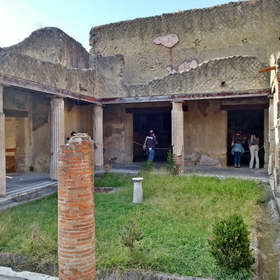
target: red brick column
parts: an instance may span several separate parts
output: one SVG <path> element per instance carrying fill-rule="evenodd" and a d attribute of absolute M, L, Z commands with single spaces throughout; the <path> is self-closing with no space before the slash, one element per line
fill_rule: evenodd
<path fill-rule="evenodd" d="M 59 280 L 94 280 L 96 275 L 95 258 L 95 224 L 93 190 L 93 144 L 90 138 L 87 134 L 77 134 L 70 139 L 66 145 L 61 146 L 58 165 L 58 246 Z"/>

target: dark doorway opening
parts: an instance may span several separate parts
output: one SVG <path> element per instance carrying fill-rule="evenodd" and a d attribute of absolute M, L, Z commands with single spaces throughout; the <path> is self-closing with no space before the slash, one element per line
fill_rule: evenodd
<path fill-rule="evenodd" d="M 163 112 L 152 112 L 154 108 L 150 108 L 149 112 L 133 113 L 133 136 L 134 142 L 133 161 L 137 162 L 146 160 L 147 156 L 143 150 L 143 144 L 149 130 L 152 129 L 154 130 L 158 141 L 158 146 L 156 152 L 155 161 L 160 161 L 158 162 L 166 161 L 168 149 L 164 149 L 171 147 L 171 111 Z"/>
<path fill-rule="evenodd" d="M 249 110 L 232 110 L 228 111 L 228 130 L 227 153 L 227 160 L 228 166 L 233 166 L 233 157 L 231 153 L 231 149 L 232 141 L 233 137 L 238 130 L 241 134 L 242 143 L 245 150 L 245 152 L 242 156 L 241 161 L 241 165 L 245 167 L 245 166 L 249 166 L 250 159 L 249 144 L 249 138 L 251 133 L 254 132 L 257 134 L 260 139 L 259 149 L 260 166 L 263 167 L 264 163 L 264 149 L 262 148 L 264 143 L 264 110 L 253 110 L 247 109 Z"/>

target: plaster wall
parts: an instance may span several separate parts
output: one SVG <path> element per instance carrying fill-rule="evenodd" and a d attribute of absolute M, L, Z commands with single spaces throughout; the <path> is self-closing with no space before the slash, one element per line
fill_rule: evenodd
<path fill-rule="evenodd" d="M 132 162 L 133 158 L 133 118 L 132 114 L 126 113 L 124 106 L 106 106 L 104 109 L 104 160 L 105 164 L 120 163 L 127 163 Z"/>
<path fill-rule="evenodd" d="M 50 146 L 50 125 L 49 121 L 50 105 L 50 99 L 46 96 L 41 95 L 13 88 L 5 88 L 4 93 L 4 111 L 8 112 L 14 116 L 11 118 L 6 118 L 9 124 L 6 132 L 9 137 L 7 141 L 17 149 L 15 155 L 17 167 L 17 171 L 22 171 L 26 172 L 32 170 L 38 172 L 48 172 L 49 168 Z M 21 116 L 26 113 L 25 117 Z M 14 120 L 11 123 L 10 119 Z"/>
<path fill-rule="evenodd" d="M 141 84 L 156 78 L 162 78 L 168 74 L 167 69 L 168 65 L 178 66 L 185 61 L 194 60 L 200 63 L 214 58 L 243 55 L 256 56 L 263 63 L 268 64 L 271 53 L 279 49 L 280 4 L 279 0 L 256 0 L 231 3 L 210 8 L 185 11 L 153 17 L 143 18 L 95 27 L 90 31 L 91 53 L 96 55 L 111 56 L 118 54 L 123 54 L 125 63 L 124 79 L 127 84 Z M 172 48 L 167 48 L 162 45 L 155 45 L 152 40 L 168 34 L 176 34 L 180 41 Z"/>
<path fill-rule="evenodd" d="M 195 101 L 193 102 L 188 102 L 188 111 L 184 113 L 184 129 L 185 161 L 186 165 L 202 165 L 224 167 L 226 166 L 227 154 L 227 112 L 220 110 L 220 101 Z"/>
<path fill-rule="evenodd" d="M 15 153 L 16 145 L 16 118 L 8 117 L 9 118 L 5 118 L 5 136 L 6 162 L 6 169 L 9 171 L 15 171 L 16 169 Z M 9 149 L 9 151 L 6 150 Z"/>
<path fill-rule="evenodd" d="M 70 136 L 72 131 L 76 132 L 76 133 L 80 132 L 81 133 L 86 133 L 92 137 L 93 129 L 92 114 L 93 116 L 92 109 L 92 105 L 78 105 L 74 102 L 70 100 L 65 100 L 65 139 Z"/>

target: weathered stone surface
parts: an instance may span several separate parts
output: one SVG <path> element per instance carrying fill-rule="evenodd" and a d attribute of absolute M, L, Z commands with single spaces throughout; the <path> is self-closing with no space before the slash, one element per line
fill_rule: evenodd
<path fill-rule="evenodd" d="M 206 280 L 208 279 L 196 277 L 180 276 L 172 274 L 156 273 L 152 272 L 134 271 L 124 271 L 126 272 L 116 271 L 117 272 L 105 271 L 107 272 L 100 271 L 97 275 L 97 279 L 100 280 Z M 210 280 L 209 277 L 208 280 Z"/>
<path fill-rule="evenodd" d="M 122 55 L 118 55 L 106 57 L 100 56 L 93 56 L 91 62 L 90 67 L 96 70 L 96 95 L 98 96 L 105 97 L 110 91 L 110 96 L 120 96 L 124 97 L 128 95 L 127 89 L 123 83 L 123 74 L 125 67 L 124 57 Z"/>
<path fill-rule="evenodd" d="M 72 68 L 89 68 L 89 54 L 83 46 L 78 42 L 69 36 L 64 32 L 58 28 L 52 27 L 47 27 L 35 31 L 27 38 L 21 42 L 17 44 L 4 49 L 9 52 L 14 52 L 20 54 L 27 55 L 40 60 L 50 62 L 57 64 L 61 64 L 67 67 Z"/>
<path fill-rule="evenodd" d="M 72 92 L 76 94 L 82 94 L 86 96 L 93 96 L 95 93 L 95 70 L 87 69 L 67 68 L 59 64 L 55 64 L 35 59 L 29 56 L 18 54 L 11 52 L 2 51 L 0 54 L 0 74 L 10 76 L 40 84 L 46 87 L 55 88 Z"/>
<path fill-rule="evenodd" d="M 255 57 L 248 57 L 237 56 L 235 57 L 229 57 L 211 60 L 203 63 L 191 70 L 183 73 L 178 73 L 154 80 L 144 85 L 133 85 L 128 87 L 129 92 L 129 96 L 148 96 L 178 94 L 194 94 L 226 92 L 251 91 L 269 88 L 269 75 L 266 73 L 257 73 L 264 65 Z M 222 86 L 223 81 L 225 82 L 226 86 Z"/>
<path fill-rule="evenodd" d="M 104 162 L 107 166 L 107 164 L 118 163 L 127 163 L 132 162 L 133 158 L 133 118 L 132 114 L 125 113 L 124 106 L 106 106 L 104 109 Z"/>
<path fill-rule="evenodd" d="M 185 159 L 187 165 L 196 165 L 198 166 L 202 164 L 226 167 L 227 161 L 227 112 L 220 110 L 220 101 L 212 101 L 206 106 L 198 105 L 201 103 L 208 103 L 205 101 L 188 101 L 188 110 L 184 114 L 184 119 L 185 127 L 184 131 L 185 149 Z M 202 107 L 208 107 L 206 111 L 199 110 Z"/>
<path fill-rule="evenodd" d="M 220 166 L 220 162 L 216 159 L 212 158 L 207 155 L 202 155 L 200 159 L 199 164 L 202 166 Z"/>
<path fill-rule="evenodd" d="M 243 56 L 248 55 L 257 57 L 263 63 L 269 63 L 270 54 L 279 50 L 279 46 L 280 6 L 280 0 L 259 0 L 255 1 L 248 1 L 236 2 L 210 8 L 185 11 L 115 23 L 92 28 L 91 33 L 93 46 L 91 52 L 106 56 L 112 56 L 118 54 L 123 54 L 126 64 L 124 75 L 125 82 L 129 84 L 140 84 L 156 78 L 163 78 L 166 74 L 166 68 L 170 63 L 170 56 L 167 49 L 155 46 L 152 42 L 156 37 L 170 33 L 179 35 L 180 41 L 173 49 L 173 65 L 180 65 L 184 60 L 194 58 L 201 62 L 213 59 L 217 57 L 222 57 L 239 55 Z M 246 38 L 246 45 L 241 41 Z"/>
<path fill-rule="evenodd" d="M 191 60 L 186 60 L 181 64 L 178 66 L 178 73 L 182 73 L 190 70 L 196 68 L 199 64 L 197 60 L 195 59 L 189 59 Z"/>
<path fill-rule="evenodd" d="M 153 40 L 153 43 L 157 45 L 161 45 L 167 48 L 171 48 L 175 46 L 179 41 L 177 34 L 168 34 L 168 35 L 157 37 L 157 38 Z"/>

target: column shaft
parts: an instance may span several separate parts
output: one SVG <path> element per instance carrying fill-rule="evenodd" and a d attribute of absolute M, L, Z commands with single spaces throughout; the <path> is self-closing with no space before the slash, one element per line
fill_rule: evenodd
<path fill-rule="evenodd" d="M 4 86 L 0 85 L 0 196 L 5 196 L 6 194 L 6 163 L 5 144 L 5 116 L 3 112 L 3 87 Z"/>
<path fill-rule="evenodd" d="M 171 115 L 172 121 L 172 137 L 173 155 L 176 165 L 180 168 L 180 172 L 183 172 L 184 164 L 184 119 L 183 104 L 178 102 L 173 102 L 172 105 L 172 111 Z"/>
<path fill-rule="evenodd" d="M 93 110 L 93 136 L 95 144 L 95 167 L 99 168 L 103 168 L 104 163 L 103 146 L 103 109 L 102 105 L 94 105 Z"/>
<path fill-rule="evenodd" d="M 64 100 L 61 98 L 55 98 L 51 100 L 51 155 L 50 174 L 50 178 L 56 180 L 58 176 L 58 154 L 60 146 L 64 144 L 65 142 L 65 138 L 64 117 Z"/>

